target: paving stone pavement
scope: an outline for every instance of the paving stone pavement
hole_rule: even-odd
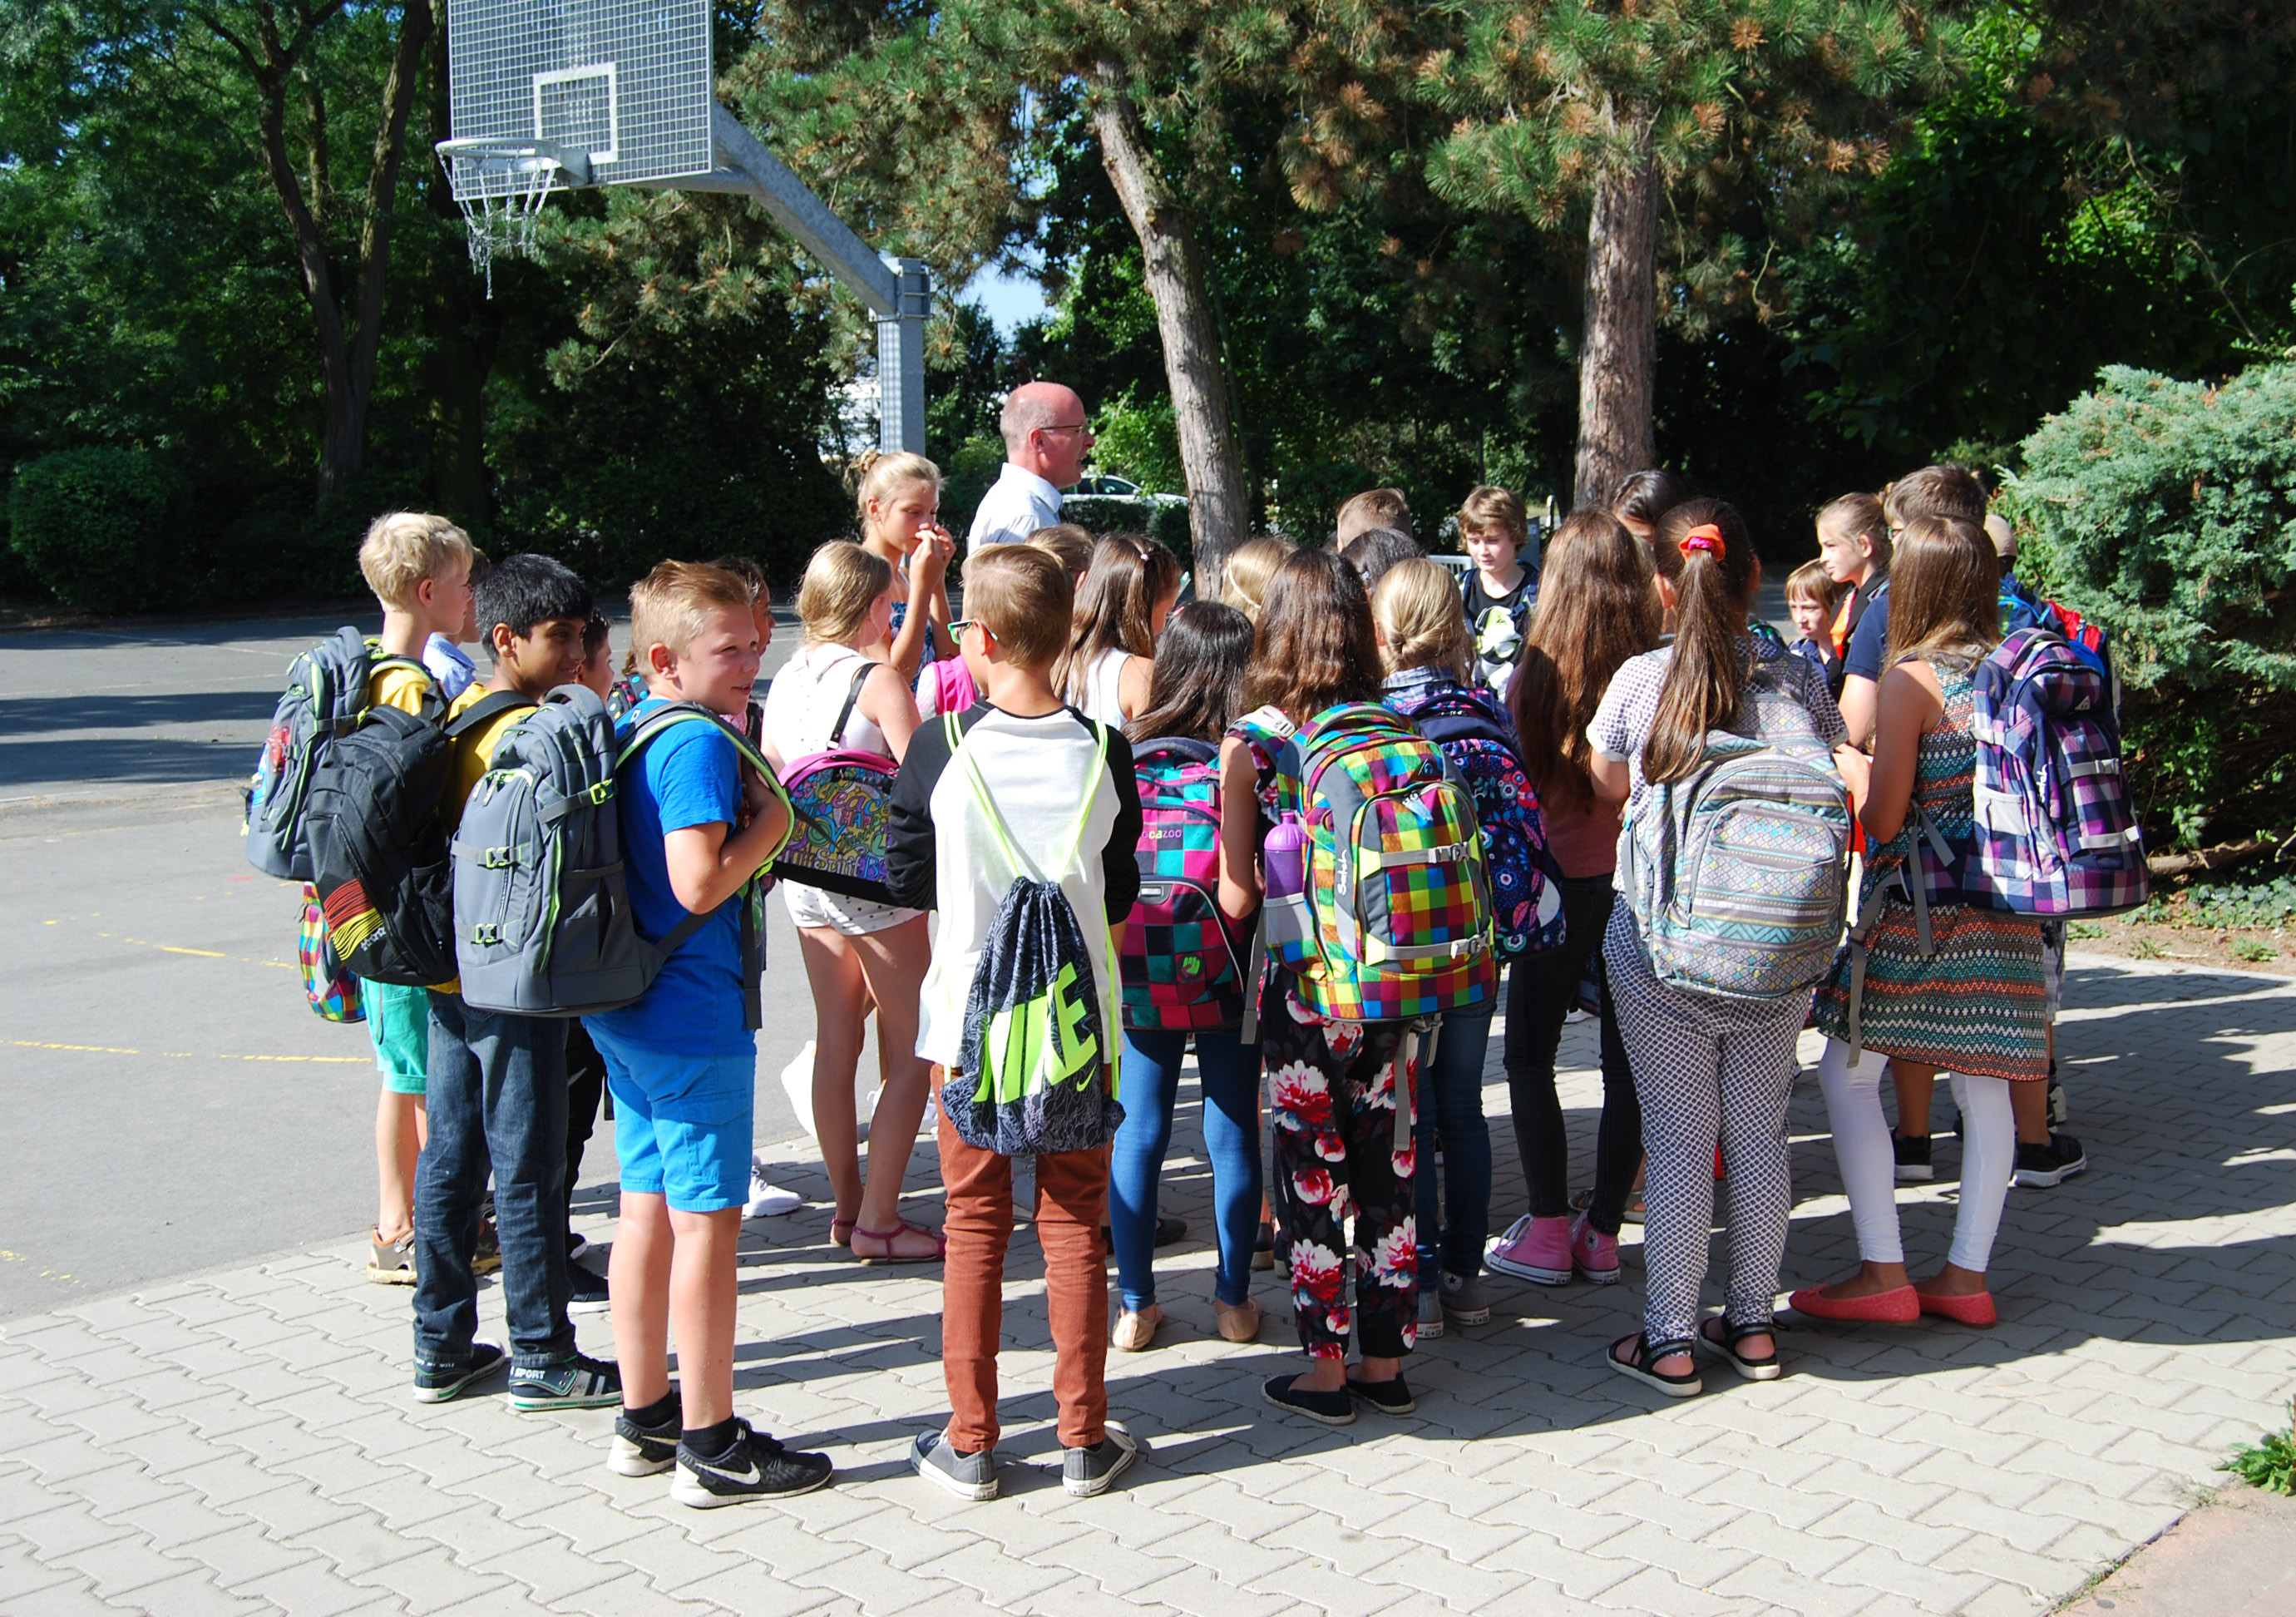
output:
[[[1288,1420],[1259,1401],[1259,1381],[1298,1360],[1275,1276],[1256,1279],[1271,1320],[1257,1347],[1217,1341],[1209,1295],[1208,1184],[1188,1087],[1167,1191],[1193,1238],[1160,1255],[1166,1345],[1110,1362],[1111,1410],[1148,1442],[1144,1462],[1107,1497],[1071,1501],[1060,1489],[1040,1277],[1027,1235],[1016,1239],[1004,1354],[1005,1498],[961,1505],[906,1473],[906,1444],[942,1416],[937,1269],[861,1268],[828,1243],[826,1208],[747,1226],[737,1365],[740,1410],[839,1465],[837,1486],[798,1500],[697,1514],[603,1466],[611,1414],[514,1415],[498,1395],[423,1407],[408,1398],[408,1293],[365,1283],[356,1245],[300,1252],[14,1321],[0,1331],[0,1613],[1165,1613],[1211,1617],[1618,1611],[1663,1613],[2036,1613],[2168,1527],[2208,1488],[2228,1445],[2256,1437],[2296,1388],[2296,984],[2077,957],[2060,1039],[2089,1174],[2054,1192],[2013,1191],[1994,1270],[2004,1317],[1996,1330],[1804,1327],[1784,1334],[1787,1375],[1766,1385],[1710,1374],[1704,1397],[1670,1403],[1603,1370],[1600,1345],[1634,1325],[1639,1257],[1629,1241],[1628,1285],[1548,1291],[1494,1279],[1492,1324],[1429,1343],[1410,1364],[1421,1413],[1334,1432]],[[1813,1076],[1792,1109],[1798,1195],[1787,1284],[1832,1278],[1855,1260]],[[1589,1028],[1569,1030],[1567,1096],[1583,1172],[1598,1096]],[[1950,1179],[1903,1196],[1915,1262],[1941,1254],[1951,1220]],[[1521,1208],[1496,1040],[1488,1107],[1500,1158],[1495,1223]],[[611,1236],[607,1199],[588,1194],[579,1221],[595,1242]],[[911,1181],[923,1217],[936,1216],[929,1143]],[[788,1182],[824,1195],[818,1167],[791,1157]],[[583,1318],[585,1347],[611,1351],[604,1319]]]

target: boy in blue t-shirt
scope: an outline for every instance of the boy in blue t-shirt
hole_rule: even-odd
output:
[[[755,1074],[754,965],[744,964],[741,917],[752,878],[785,840],[789,811],[724,726],[698,718],[666,727],[618,779],[621,842],[633,913],[641,934],[659,940],[692,915],[709,917],[673,951],[645,993],[627,1006],[584,1019],[607,1066],[620,1170],[620,1219],[608,1276],[625,1392],[608,1465],[619,1475],[642,1476],[676,1468],[671,1497],[696,1508],[805,1492],[827,1483],[832,1472],[826,1456],[791,1451],[732,1412],[737,1242],[749,1189]],[[667,702],[692,702],[717,715],[744,713],[759,668],[760,641],[745,582],[718,567],[665,562],[631,590],[630,640],[649,694],[621,720],[624,737]],[[680,1350],[681,1383],[668,1380],[668,1336],[674,1331]]]

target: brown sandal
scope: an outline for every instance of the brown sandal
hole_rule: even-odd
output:
[[[851,1246],[855,1256],[865,1265],[939,1262],[946,1257],[946,1237],[939,1232],[904,1219],[890,1231],[869,1231],[856,1225],[851,1233]],[[906,1233],[927,1238],[933,1244],[931,1252],[895,1251],[894,1243]],[[862,1242],[877,1243],[881,1250],[873,1252],[863,1250]]]

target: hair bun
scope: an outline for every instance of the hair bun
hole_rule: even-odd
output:
[[[851,463],[852,474],[857,478],[865,479],[882,456],[882,448],[873,447],[863,450]]]

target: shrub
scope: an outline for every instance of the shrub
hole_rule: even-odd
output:
[[[2296,600],[2288,591],[2296,554],[2296,364],[2258,365],[2222,386],[2178,382],[2120,366],[2103,372],[2098,388],[2046,422],[2023,445],[2024,472],[2005,481],[2002,505],[2021,529],[2020,578],[2103,625],[2129,695],[2124,716],[2128,759],[2152,848],[2238,838],[2288,826],[2296,760]]]
[[[1171,549],[1185,566],[1191,562],[1192,545],[1187,506],[1183,503],[1161,503],[1101,496],[1074,496],[1062,500],[1062,521],[1082,527],[1096,535],[1118,532],[1145,533]]]
[[[144,453],[107,447],[62,451],[32,461],[19,470],[8,497],[12,545],[36,579],[68,608],[113,613],[156,604],[176,595],[171,566],[170,521],[188,491],[181,476]]]

